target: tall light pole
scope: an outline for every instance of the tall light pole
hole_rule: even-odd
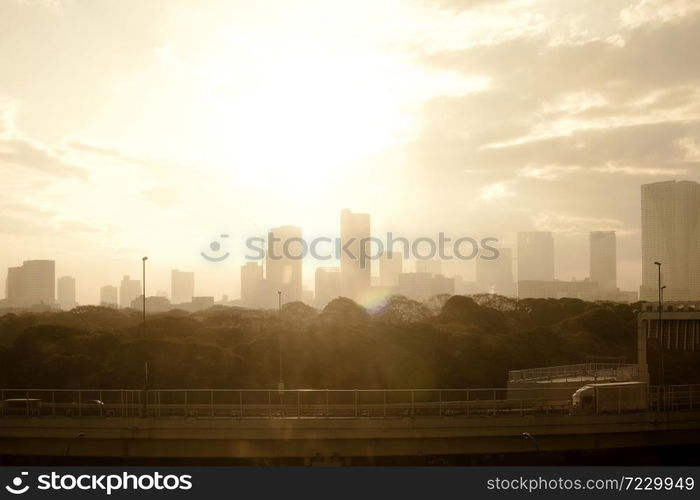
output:
[[[662,322],[663,298],[663,289],[666,288],[662,286],[662,275],[661,271],[662,267],[662,263],[658,261],[653,262],[657,266],[658,272],[658,305],[657,336],[659,344],[659,358],[660,372],[659,377],[660,393],[660,397],[663,398],[664,374],[664,358],[663,354],[664,348],[664,344]],[[663,400],[659,402],[663,404]]]
[[[278,289],[278,314],[280,321],[280,327],[278,339],[279,363],[279,378],[278,389],[280,396],[282,396],[284,389],[283,375],[282,354],[282,328],[283,328],[281,320],[282,319],[281,308],[282,302],[281,304],[282,291]]]
[[[146,336],[146,262],[149,258],[145,256],[142,259],[142,281],[143,285],[142,304],[142,325],[144,341]],[[146,343],[144,342],[145,357],[144,364],[144,416],[148,415],[147,414],[149,382],[148,365],[148,351]]]

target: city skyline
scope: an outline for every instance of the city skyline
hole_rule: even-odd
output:
[[[336,258],[340,265],[336,267],[315,266],[313,291],[303,287],[304,261],[309,261],[308,256],[300,257],[310,245],[303,237],[302,227],[288,225],[268,229],[267,238],[256,238],[264,243],[265,250],[259,255],[260,263],[253,261],[240,266],[240,298],[229,303],[233,305],[269,308],[289,302],[302,301],[320,308],[336,297],[346,296],[361,304],[375,307],[392,295],[399,294],[421,301],[440,294],[461,294],[488,293],[521,298],[573,298],[630,302],[641,296],[643,300],[652,300],[659,284],[654,285],[648,261],[643,270],[647,285],[640,287],[640,293],[621,290],[617,285],[617,233],[613,231],[591,231],[589,235],[589,274],[583,279],[562,280],[555,275],[555,235],[550,231],[522,231],[515,234],[515,248],[498,243],[495,248],[487,246],[473,254],[475,270],[473,282],[466,281],[463,274],[451,274],[442,270],[455,258],[420,258],[412,243],[390,236],[393,245],[377,254],[369,242],[377,236],[371,230],[371,214],[341,209],[339,223],[340,239],[333,246],[343,251]],[[700,184],[690,181],[666,181],[641,186],[642,200],[640,209],[643,221],[643,253],[646,259],[658,259],[667,266],[661,278],[668,288],[667,300],[697,300],[700,280]],[[55,306],[68,309],[76,305],[76,279],[70,276],[55,277],[55,260],[28,260],[19,267],[8,267],[4,307]],[[194,296],[195,272],[172,269],[170,278],[171,296],[159,289],[155,294],[147,294],[147,309],[155,311],[178,305],[195,310],[215,303],[214,296]],[[143,293],[142,283],[124,274],[116,298],[117,288],[107,285],[100,287],[98,305],[134,307]],[[202,253],[206,261],[223,262],[230,253],[217,242],[211,242],[209,251],[225,253],[222,259]],[[413,260],[404,262],[409,246],[416,255]],[[326,259],[311,252],[317,263]],[[221,304],[228,304],[228,294],[223,294]],[[496,250],[499,256],[494,260],[488,257]]]

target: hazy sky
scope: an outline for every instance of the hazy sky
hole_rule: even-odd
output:
[[[640,284],[640,184],[676,178],[700,180],[700,0],[567,0],[245,1],[5,0],[0,3],[0,233],[0,280],[8,267],[30,258],[54,258],[58,274],[77,276],[79,303],[97,302],[99,285],[117,284],[123,274],[140,275],[140,256],[149,255],[151,292],[169,289],[169,269],[195,270],[198,295],[239,295],[240,239],[283,224],[301,225],[306,235],[337,234],[340,208],[371,212],[374,232],[388,231],[413,236],[444,231],[455,235],[492,234],[512,242],[514,230],[555,230],[558,279],[583,278],[588,274],[587,233],[591,230],[617,230],[620,286],[634,290]],[[205,262],[198,254],[221,233],[231,233],[233,257],[219,264]],[[314,274],[308,265],[303,279],[311,286]]]

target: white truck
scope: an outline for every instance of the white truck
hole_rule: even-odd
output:
[[[572,414],[579,415],[596,415],[610,413],[618,413],[638,411],[646,411],[648,407],[648,384],[641,382],[616,382],[612,383],[589,384],[582,387],[573,394],[572,401]]]

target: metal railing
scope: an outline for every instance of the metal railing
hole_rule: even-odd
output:
[[[484,417],[537,415],[568,415],[571,409],[571,399],[563,400],[552,391],[552,397],[527,397],[527,391],[518,399],[518,389],[479,389],[331,390],[233,390],[223,389],[175,390],[92,390],[8,389],[0,390],[0,417],[62,417],[79,418],[97,417],[213,418],[244,419],[279,418],[311,419],[326,418],[351,418]],[[663,411],[700,410],[700,385],[649,387],[649,411]]]
[[[637,380],[639,373],[639,367],[635,364],[609,363],[585,363],[579,364],[508,371],[509,382],[526,382],[530,381],[534,382],[551,381],[577,381],[583,379],[590,379],[591,381],[602,380],[611,380],[628,381]]]

